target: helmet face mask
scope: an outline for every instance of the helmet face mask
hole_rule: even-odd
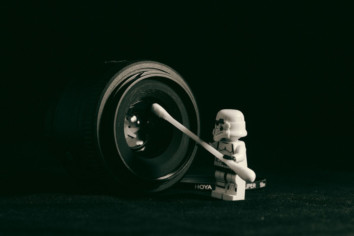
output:
[[[213,130],[213,137],[214,141],[218,142],[219,141],[225,141],[229,142],[231,141],[235,141],[242,137],[244,137],[247,135],[247,131],[246,131],[244,118],[242,112],[241,112],[237,110],[225,109],[218,112],[215,123],[215,126]]]
[[[214,141],[219,141],[223,139],[229,139],[230,137],[230,128],[231,126],[229,122],[224,120],[225,119],[220,119],[215,121],[215,126],[213,130],[213,137]]]

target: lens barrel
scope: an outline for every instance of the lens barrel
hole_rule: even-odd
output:
[[[149,61],[142,61],[133,63],[113,63],[109,72],[104,75],[91,75],[73,82],[62,94],[51,116],[51,135],[54,139],[54,149],[65,165],[75,177],[89,184],[103,186],[109,191],[120,192],[156,192],[168,188],[181,179],[193,161],[196,151],[196,144],[165,121],[155,116],[151,111],[151,104],[158,103],[164,107],[169,113],[192,131],[199,135],[199,113],[195,99],[189,87],[180,75],[168,66],[157,62]]]

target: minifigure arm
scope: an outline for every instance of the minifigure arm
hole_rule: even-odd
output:
[[[236,163],[240,162],[244,160],[245,160],[246,156],[246,150],[245,143],[241,141],[240,141],[238,146],[237,147],[235,151],[235,154],[233,156],[235,159]]]
[[[219,142],[209,142],[209,146],[210,145],[214,148],[216,149],[217,147],[217,143]]]

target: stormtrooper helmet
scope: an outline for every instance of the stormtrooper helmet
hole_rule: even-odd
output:
[[[247,133],[245,125],[244,116],[242,112],[238,110],[230,109],[223,109],[218,112],[216,117],[215,126],[213,130],[213,139],[217,142],[222,140],[229,141],[235,141],[242,137],[246,137]]]

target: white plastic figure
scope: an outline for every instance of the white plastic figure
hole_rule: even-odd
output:
[[[241,138],[247,135],[244,118],[242,111],[230,109],[224,109],[219,111],[216,118],[215,128],[213,130],[213,138],[215,142],[211,145],[223,154],[225,159],[229,159],[233,160],[239,164],[247,167],[246,147],[244,142],[239,140]],[[212,191],[212,197],[229,201],[244,200],[245,198],[245,188],[246,184],[244,180],[242,179],[226,165],[218,159],[215,159],[214,164],[216,169],[215,174],[216,183],[215,184],[215,190]]]

